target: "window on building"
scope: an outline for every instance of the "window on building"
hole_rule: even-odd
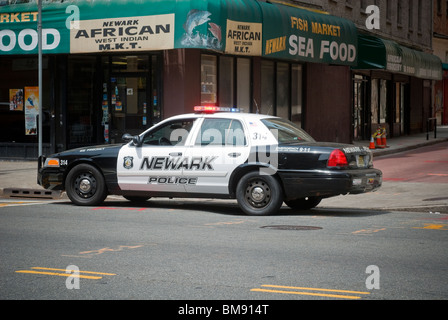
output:
[[[422,0],[418,0],[418,31],[421,32],[422,30],[422,21],[423,23],[422,18],[423,18],[422,13],[423,15],[422,9],[423,11],[422,4]]]
[[[302,92],[303,88],[302,75],[302,65],[296,64],[292,64],[291,69],[291,121],[300,127],[302,122]]]
[[[289,63],[277,63],[277,74],[276,103],[276,115],[285,119],[289,119],[290,90],[289,71]]]
[[[392,9],[392,0],[386,0],[386,18],[387,22],[391,23]]]
[[[234,107],[234,57],[221,56],[219,60],[219,105],[223,107]]]
[[[275,115],[290,120],[300,127],[302,126],[302,88],[303,84],[302,75],[302,66],[298,64],[291,64],[283,62],[275,62],[267,60],[262,60],[261,83],[261,109],[263,114]]]
[[[274,106],[275,99],[274,101],[275,95],[275,86],[274,88],[275,80],[274,75],[275,77],[274,61],[264,60],[263,59],[261,67],[261,102],[260,107],[263,113],[270,115],[275,115],[274,111],[275,105]]]
[[[398,26],[402,26],[403,18],[403,7],[402,0],[398,0],[397,3],[397,22]]]
[[[236,106],[244,111],[249,112],[251,104],[251,63],[250,59],[246,58],[237,58],[237,97]]]
[[[213,55],[207,55],[203,54],[201,57],[201,104],[217,104],[217,57]]]

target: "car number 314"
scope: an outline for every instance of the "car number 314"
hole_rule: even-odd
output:
[[[373,167],[373,158],[370,149],[351,145],[315,141],[310,135],[287,120],[267,115],[243,113],[233,108],[226,108],[223,113],[219,107],[195,107],[195,113],[174,116],[163,121],[136,136],[123,135],[123,143],[80,148],[40,157],[38,168],[38,183],[47,189],[66,191],[69,199],[76,205],[93,206],[102,203],[108,195],[120,195],[129,200],[142,202],[154,197],[235,199],[243,213],[250,215],[267,215],[276,213],[284,204],[295,210],[306,210],[316,207],[323,199],[345,194],[359,194],[378,190],[382,183],[382,172]]]

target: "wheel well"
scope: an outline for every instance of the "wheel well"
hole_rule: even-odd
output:
[[[229,183],[229,193],[231,197],[235,197],[236,195],[236,188],[239,181],[244,175],[250,172],[255,171],[259,171],[260,169],[267,168],[266,166],[258,165],[249,165],[247,166],[241,167],[235,170],[230,178]],[[273,174],[274,178],[277,179],[282,189],[282,194],[285,195],[282,182],[280,178],[276,172],[275,174]]]

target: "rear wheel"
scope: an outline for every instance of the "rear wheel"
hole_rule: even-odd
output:
[[[276,213],[283,203],[283,195],[281,186],[275,177],[270,175],[261,175],[256,171],[245,174],[240,180],[236,189],[236,195],[239,206],[247,215],[268,215]]]
[[[308,210],[313,208],[317,206],[321,202],[322,198],[318,197],[305,197],[307,198],[302,198],[294,200],[289,201],[285,201],[286,205],[293,209],[302,210]]]
[[[67,175],[65,186],[67,195],[71,201],[77,205],[84,206],[90,206],[97,205],[103,202],[107,196],[107,190],[105,184],[104,178],[100,171],[91,165],[85,164],[81,164],[74,167]]]

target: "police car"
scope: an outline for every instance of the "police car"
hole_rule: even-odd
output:
[[[170,117],[137,136],[124,135],[125,144],[88,147],[61,152],[47,157],[39,157],[38,183],[46,189],[65,190],[70,200],[77,205],[92,206],[102,203],[108,195],[121,195],[131,201],[145,201],[152,197],[236,199],[242,211],[250,215],[267,215],[275,213],[284,203],[293,209],[309,209],[318,205],[322,199],[345,194],[358,194],[377,190],[382,185],[382,171],[373,168],[373,156],[368,148],[340,144],[316,142],[312,137],[289,121],[274,116],[244,113],[232,108],[222,108],[211,106],[197,106],[194,113]]]

